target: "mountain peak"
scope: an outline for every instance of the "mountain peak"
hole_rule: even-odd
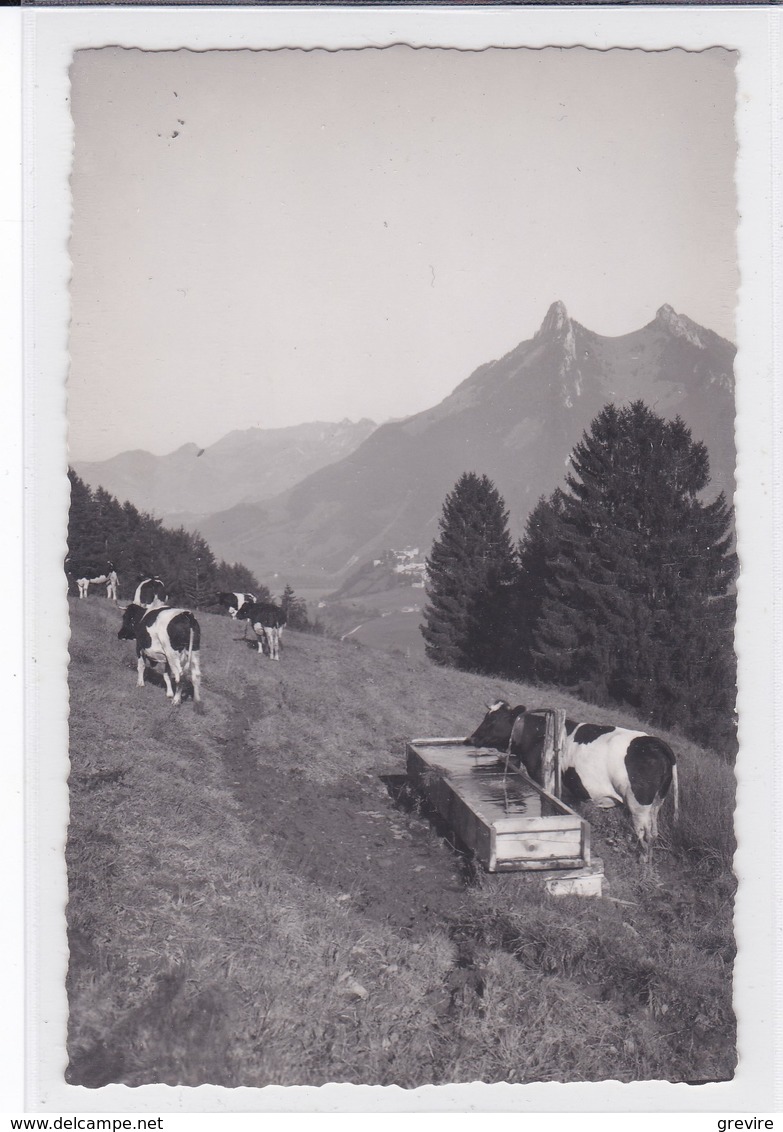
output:
[[[705,343],[699,332],[701,328],[685,316],[679,314],[668,304],[664,304],[657,310],[655,321],[676,337],[684,339],[699,347],[704,347]]]
[[[566,308],[563,302],[558,300],[552,303],[535,337],[552,336],[557,336],[570,327],[570,321]]]

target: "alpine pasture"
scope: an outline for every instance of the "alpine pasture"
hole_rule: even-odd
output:
[[[336,1081],[415,1087],[426,1083],[631,1080],[711,1081],[731,1078],[736,1059],[731,997],[734,775],[715,754],[668,734],[680,767],[681,821],[672,829],[670,800],[663,808],[663,832],[651,869],[644,870],[625,814],[585,809],[607,876],[604,899],[549,898],[534,878],[482,874],[405,788],[404,737],[466,734],[478,724],[488,700],[565,708],[577,718],[601,723],[609,713],[550,691],[474,676],[344,641],[286,631],[279,664],[252,651],[231,619],[198,611],[202,631],[203,713],[188,698],[173,708],[159,682],[136,688],[134,644],[116,639],[121,614],[98,596],[70,602],[70,824],[67,848],[70,1011],[67,1078],[72,1084],[315,1085]],[[611,713],[611,722],[634,724],[624,713]]]

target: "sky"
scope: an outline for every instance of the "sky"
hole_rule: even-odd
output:
[[[562,300],[573,318],[600,335],[619,336],[647,324],[664,303],[732,340],[737,287],[733,53],[717,48],[701,52],[563,48],[468,51],[399,47],[345,51],[151,51],[106,48],[77,51],[70,73],[74,133],[70,369],[68,384],[69,450],[73,460],[97,460],[139,447],[163,455],[190,441],[206,447],[233,429],[277,428],[315,420],[398,419],[437,404],[477,368],[534,335],[552,301]]]

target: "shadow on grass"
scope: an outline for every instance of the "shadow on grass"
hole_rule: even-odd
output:
[[[144,669],[144,684],[153,686],[154,688],[166,691],[166,684],[161,671],[148,667]],[[189,677],[185,676],[182,682],[182,703],[193,699],[193,686]],[[197,711],[203,712],[203,704],[193,704]]]
[[[455,857],[459,870],[461,881],[467,886],[473,886],[479,883],[483,873],[472,849],[463,844],[455,832],[443,818],[428,802],[424,795],[417,791],[405,774],[388,774],[379,776],[387,791],[395,808],[410,817],[419,818],[428,824],[435,835],[449,846]]]

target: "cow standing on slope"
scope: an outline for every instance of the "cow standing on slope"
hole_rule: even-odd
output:
[[[263,652],[263,643],[267,645],[270,659],[279,661],[279,651],[280,637],[287,620],[282,609],[273,603],[269,602],[245,602],[237,613],[237,620],[249,621],[257,637],[257,648],[259,653]]]
[[[132,604],[148,609],[158,608],[166,604],[167,596],[165,583],[158,577],[153,575],[139,575],[138,583],[132,600]]]
[[[658,814],[672,783],[675,820],[678,813],[678,776],[675,756],[666,742],[642,732],[614,726],[576,722],[566,719],[566,743],[561,756],[561,782],[575,802],[591,801],[601,808],[610,808],[620,803],[628,810],[645,860],[650,859],[653,844],[658,834]],[[542,780],[542,763],[547,713],[499,701],[490,707],[482,723],[465,741],[467,745],[493,747],[510,755],[539,785]]]
[[[234,620],[237,616],[238,612],[246,602],[254,603],[257,602],[257,597],[253,593],[230,592],[222,592],[217,595],[217,599],[220,605],[228,610],[229,616]]]
[[[90,585],[98,585],[107,584],[107,599],[117,602],[118,592],[118,577],[112,562],[107,562],[103,568],[92,565],[75,565],[71,563],[70,559],[66,557],[65,564],[66,572],[68,579],[76,584],[79,598],[84,600],[88,595]]]
[[[118,639],[135,640],[137,660],[137,687],[144,687],[144,669],[161,667],[167,695],[176,706],[180,706],[184,678],[189,676],[193,689],[193,700],[200,703],[200,627],[192,611],[161,606],[148,610],[132,602],[125,610],[122,624],[118,634]]]

